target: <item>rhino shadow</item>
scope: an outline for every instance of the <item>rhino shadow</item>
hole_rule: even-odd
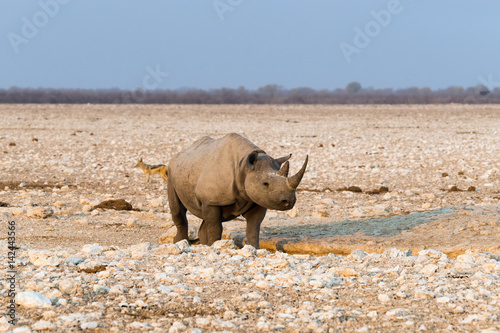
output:
[[[431,211],[420,212],[397,216],[370,218],[354,220],[345,220],[341,222],[332,222],[324,224],[314,224],[314,219],[308,224],[270,227],[261,229],[261,235],[266,238],[306,238],[319,239],[337,236],[350,235],[357,233],[362,233],[366,236],[385,237],[391,237],[401,233],[402,231],[409,230],[419,225],[429,223],[444,216],[452,214],[455,210],[449,207],[445,207]]]

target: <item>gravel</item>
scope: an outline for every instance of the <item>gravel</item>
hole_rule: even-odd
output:
[[[229,249],[226,241],[220,241],[225,243],[225,247],[185,246],[183,242],[174,245],[184,250],[179,254],[166,254],[155,251],[159,248],[142,243],[126,248],[116,246],[112,249],[95,244],[77,248],[67,248],[58,266],[37,266],[32,263],[28,248],[23,248],[19,258],[20,290],[28,290],[17,294],[18,325],[30,326],[34,330],[68,331],[77,328],[116,332],[134,328],[159,332],[188,331],[221,331],[278,330],[323,332],[361,329],[390,331],[421,330],[422,323],[428,331],[499,329],[500,289],[500,260],[495,254],[470,250],[456,260],[439,251],[422,251],[416,255],[393,255],[400,250],[392,249],[380,254],[355,250],[351,256],[328,255],[315,257],[257,250],[249,245],[241,249]],[[86,260],[76,266],[66,260],[82,253],[88,247],[99,247],[103,253],[81,256]],[[105,269],[81,269],[85,267],[104,267]],[[469,263],[466,269],[456,264]],[[3,332],[9,329],[8,325],[2,324]]]

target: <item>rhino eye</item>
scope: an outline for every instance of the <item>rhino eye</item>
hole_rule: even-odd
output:
[[[269,183],[268,182],[264,182],[263,184],[265,187],[269,187]]]

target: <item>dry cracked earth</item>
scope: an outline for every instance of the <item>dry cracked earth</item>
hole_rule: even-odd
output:
[[[500,332],[500,105],[312,106],[100,105],[0,105],[0,257],[3,274],[0,278],[0,331],[107,332],[266,332]],[[275,158],[292,152],[291,171],[297,171],[308,153],[310,164],[298,191],[296,207],[288,212],[269,211],[262,227],[260,251],[245,245],[243,219],[225,223],[223,240],[210,247],[171,242],[175,233],[167,202],[166,185],[159,175],[152,175],[150,184],[142,171],[133,167],[140,156],[147,164],[167,164],[170,158],[205,134],[216,138],[232,132],[241,133]],[[99,209],[96,205],[110,199],[122,199],[131,204],[132,210]],[[15,228],[15,255],[9,254],[8,232]],[[188,215],[192,228],[190,237],[195,239],[199,219]],[[9,270],[15,271],[15,298],[10,297],[11,285]],[[16,302],[14,326],[10,324],[12,312],[8,307],[10,301]]]

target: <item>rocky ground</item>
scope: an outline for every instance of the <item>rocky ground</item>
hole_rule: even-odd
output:
[[[0,171],[1,263],[3,271],[9,271],[7,234],[9,222],[15,223],[16,253],[17,328],[8,324],[9,281],[1,276],[0,293],[5,300],[0,317],[0,331],[154,331],[282,331],[287,332],[388,331],[500,331],[500,158],[500,106],[172,106],[0,105]],[[149,164],[168,163],[169,158],[203,135],[218,137],[230,132],[241,133],[276,158],[292,152],[291,171],[298,170],[307,153],[311,161],[299,189],[297,206],[289,212],[268,212],[263,225],[261,251],[244,245],[244,220],[225,223],[224,240],[211,247],[170,243],[174,231],[167,204],[166,187],[159,175],[153,175],[149,185],[143,172],[133,167],[140,156]],[[125,199],[134,209],[127,211],[94,208],[98,203],[110,199]],[[189,215],[194,239],[200,221]]]

